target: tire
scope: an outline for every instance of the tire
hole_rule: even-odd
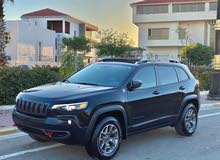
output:
[[[29,134],[30,137],[34,140],[42,143],[45,142],[49,142],[50,140],[42,136],[37,135],[33,134]]]
[[[118,151],[119,150],[122,137],[122,133],[120,124],[116,118],[112,117],[106,117],[97,124],[99,125],[96,126],[90,141],[85,147],[87,152],[91,157],[95,157],[101,160],[108,160],[115,156],[115,155]]]
[[[182,136],[189,136],[193,135],[196,130],[198,121],[198,112],[195,106],[196,105],[189,103],[191,104],[187,104],[184,109],[181,116],[178,121],[176,126],[175,129],[177,133],[178,134]]]

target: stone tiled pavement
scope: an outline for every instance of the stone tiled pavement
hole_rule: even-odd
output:
[[[11,127],[13,126],[12,115],[12,110],[0,110],[0,129],[6,127]],[[210,104],[219,103],[219,107],[220,105],[220,101],[215,101],[207,100],[207,93],[203,94],[201,94],[201,104]]]
[[[6,127],[12,127],[13,126],[12,115],[12,110],[0,110],[0,129]]]

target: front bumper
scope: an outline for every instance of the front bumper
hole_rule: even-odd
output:
[[[40,135],[51,140],[61,143],[66,144],[80,145],[84,145],[87,143],[86,141],[85,134],[86,136],[87,127],[81,127],[77,122],[77,118],[73,116],[63,117],[50,117],[40,118],[34,117],[20,113],[16,111],[14,111],[12,116],[14,122],[18,128],[20,130],[27,133]],[[68,122],[68,121],[72,123],[68,123]]]

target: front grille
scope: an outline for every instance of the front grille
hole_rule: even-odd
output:
[[[47,115],[48,105],[49,104],[43,103],[35,102],[23,100],[22,99],[18,99],[16,103],[16,110],[19,112],[30,115],[41,116],[45,116]]]

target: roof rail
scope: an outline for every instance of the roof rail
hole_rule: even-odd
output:
[[[143,60],[137,59],[121,58],[106,58],[99,61],[100,62],[118,62],[131,63],[140,64],[147,63],[162,62],[176,63],[180,63],[176,60],[165,60],[153,59],[149,59]]]
[[[179,61],[175,60],[169,60],[170,63],[179,63]]]
[[[176,63],[180,63],[176,60],[165,60],[153,59],[150,59],[146,60],[141,60],[138,62],[136,63],[139,64],[146,63],[150,63],[153,62],[151,63],[156,62],[165,62]]]
[[[122,58],[106,58],[99,61],[100,62],[120,62],[131,63],[135,63],[140,61],[140,59],[136,59]]]

